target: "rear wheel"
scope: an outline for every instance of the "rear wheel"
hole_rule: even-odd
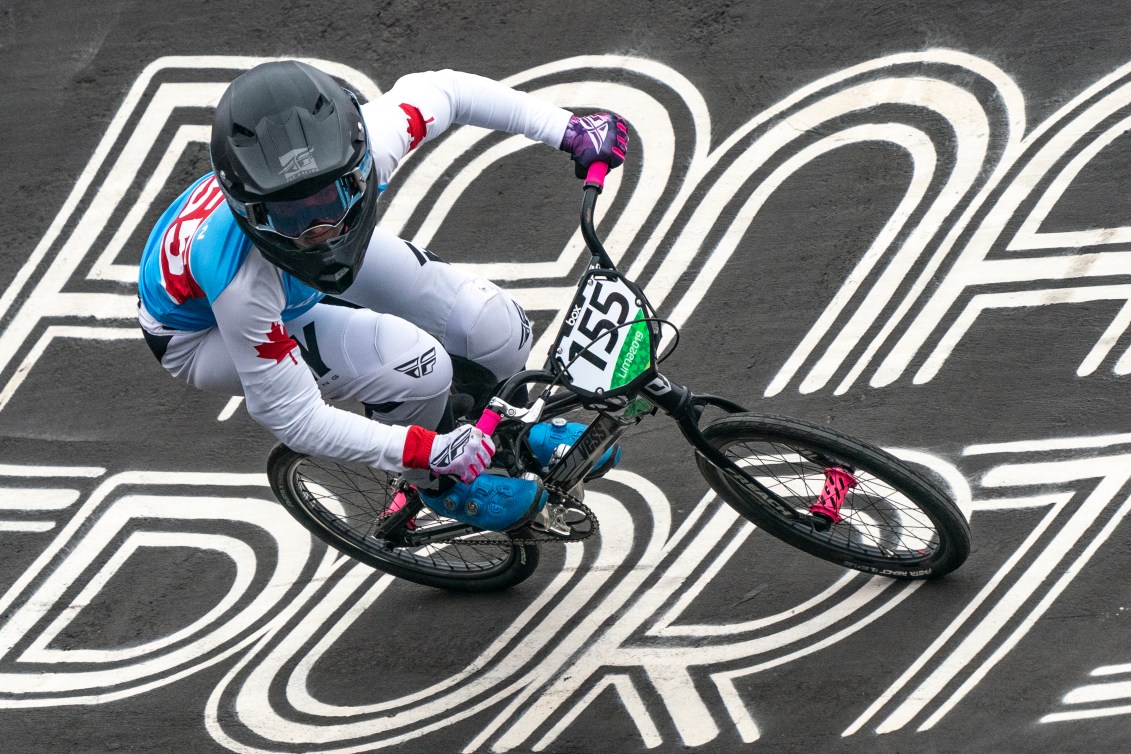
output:
[[[358,464],[336,462],[299,453],[279,444],[268,458],[268,477],[273,493],[293,517],[323,542],[359,561],[403,579],[441,589],[466,592],[502,591],[523,581],[533,573],[539,561],[538,545],[515,543],[508,533],[476,531],[417,546],[404,546],[380,525],[388,523],[395,475]],[[441,527],[451,528],[452,522],[423,507],[416,515],[414,534],[425,535]]]
[[[700,454],[696,454],[700,471],[717,494],[758,527],[791,545],[816,556],[857,570],[898,578],[936,578],[957,569],[969,555],[970,537],[967,521],[950,498],[922,474],[885,451],[829,429],[793,419],[734,413],[709,425],[703,433],[706,440],[777,497],[781,507],[749,481],[722,469]],[[818,505],[828,481],[841,476],[841,470],[849,474],[854,485],[845,492],[836,514],[826,516]]]

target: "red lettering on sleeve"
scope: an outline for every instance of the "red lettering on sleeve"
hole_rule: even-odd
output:
[[[162,284],[168,294],[176,303],[181,304],[190,299],[204,297],[204,293],[192,275],[189,263],[189,252],[195,235],[200,226],[224,198],[216,180],[213,175],[193,190],[181,211],[165,230],[161,240],[161,256]]]

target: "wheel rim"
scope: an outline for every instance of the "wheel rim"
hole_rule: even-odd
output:
[[[492,576],[509,569],[515,556],[515,545],[503,533],[475,532],[473,542],[456,539],[411,548],[390,546],[387,541],[376,538],[373,534],[378,518],[386,512],[392,500],[395,475],[361,465],[347,464],[310,457],[297,459],[288,477],[292,493],[314,522],[333,539],[380,561],[436,576],[472,579]],[[453,523],[425,507],[416,516],[417,532],[426,532],[429,528]]]
[[[794,533],[830,550],[873,560],[897,563],[903,566],[931,559],[938,555],[943,539],[931,517],[904,492],[874,474],[865,464],[830,453],[817,454],[810,449],[775,440],[754,439],[736,441],[718,448],[758,482],[787,502],[801,517],[796,519],[780,511],[777,516],[779,523],[793,529]],[[825,482],[825,469],[832,466],[850,467],[857,484],[846,495],[840,511],[842,522],[831,525],[809,514],[810,505],[817,501]]]

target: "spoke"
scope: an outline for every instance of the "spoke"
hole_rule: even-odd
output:
[[[803,535],[840,549],[857,552],[864,556],[903,559],[917,558],[936,549],[940,542],[939,533],[929,517],[903,493],[882,478],[870,473],[859,460],[839,458],[826,450],[767,439],[744,439],[719,448],[767,489],[782,497],[800,512],[807,513],[810,505],[818,499],[825,484],[826,467],[809,458],[819,459],[830,467],[837,466],[852,469],[858,485],[846,495],[841,511],[843,521],[822,531],[815,526],[811,518],[792,520],[782,514],[781,521]]]
[[[479,531],[470,536],[481,538],[470,542],[458,538],[414,547],[376,548],[372,533],[382,516],[387,512],[392,496],[392,475],[359,465],[350,465],[307,458],[296,474],[297,491],[311,513],[345,541],[377,557],[403,563],[412,567],[443,574],[482,572],[505,566],[512,556],[514,545],[501,534],[497,544],[481,541],[485,534]],[[417,514],[418,528],[425,533],[430,528],[450,526],[452,522],[425,508]],[[457,537],[465,537],[470,535],[461,533]]]

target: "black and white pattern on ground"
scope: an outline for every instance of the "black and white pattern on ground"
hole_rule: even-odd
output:
[[[1131,720],[1127,514],[1131,504],[1131,199],[1131,64],[1121,3],[900,2],[618,3],[592,16],[566,3],[389,2],[201,4],[17,1],[0,7],[0,186],[0,728],[10,751],[699,751],[1123,751]],[[667,374],[765,413],[794,415],[872,440],[936,469],[971,516],[975,551],[960,572],[938,582],[906,584],[871,578],[798,554],[746,525],[710,493],[674,427],[657,418],[627,440],[624,464],[586,498],[603,523],[598,541],[545,550],[538,575],[504,595],[460,597],[392,580],[325,550],[273,502],[262,472],[272,440],[228,397],[200,394],[168,378],[151,358],[134,320],[136,263],[149,227],[169,201],[206,169],[209,109],[238,72],[275,55],[314,59],[369,99],[412,70],[449,67],[488,75],[575,109],[616,108],[633,122],[631,158],[603,196],[601,230],[615,256],[683,335]],[[575,230],[579,186],[562,154],[500,135],[457,129],[407,160],[382,202],[382,226],[506,285],[529,312],[539,354],[583,263]]]

